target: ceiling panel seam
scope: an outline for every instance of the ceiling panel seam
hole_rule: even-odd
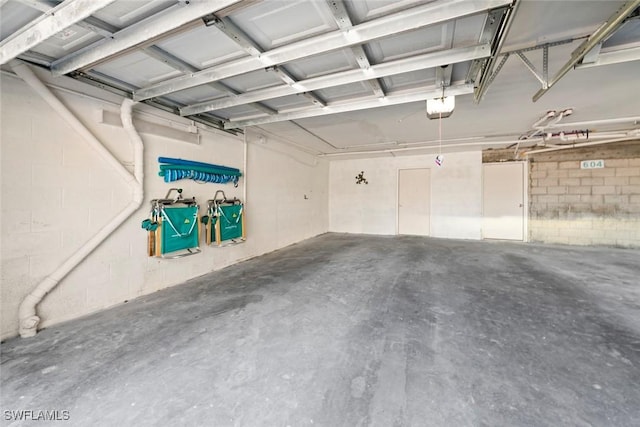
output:
[[[244,31],[239,27],[229,18],[218,18],[214,13],[203,18],[206,25],[213,25],[217,28],[227,37],[233,41],[243,50],[253,57],[259,58],[264,53],[264,49]],[[283,64],[279,66],[271,66],[265,67],[265,71],[273,71],[278,78],[289,85],[293,85],[298,81],[287,69]],[[315,106],[325,106],[326,102],[319,96],[311,91],[302,94],[312,102]]]
[[[373,98],[352,100],[332,103],[321,109],[312,108],[288,113],[282,113],[275,116],[244,120],[239,120],[235,121],[232,119],[224,124],[225,129],[241,128],[254,125],[270,123],[340,113],[365,109],[384,107],[388,106],[420,101],[443,96],[471,94],[474,90],[473,84],[458,84],[444,89],[440,88],[433,88],[429,89],[421,88],[410,91],[403,91],[399,93],[393,93],[389,94],[384,98]]]
[[[345,5],[342,0],[327,0],[328,6],[334,17],[334,19],[340,29],[345,30],[353,27],[353,22]],[[362,45],[351,46],[351,51],[357,63],[361,69],[369,69],[371,66],[370,60]],[[371,79],[367,81],[372,90],[377,97],[385,97],[385,92],[380,81],[377,79]]]
[[[156,59],[161,61],[171,67],[184,73],[191,73],[199,71],[198,68],[179,58],[168,52],[156,45],[152,45],[143,49],[146,54]],[[239,94],[239,92],[221,82],[212,82],[207,85],[218,91],[228,93],[235,96]],[[261,103],[250,103],[251,106],[269,115],[278,113],[277,111]]]
[[[152,45],[141,49],[141,51],[153,58],[158,60],[175,69],[187,73],[193,73],[201,70],[165,51],[157,45]],[[92,16],[89,16],[82,21],[75,23],[105,38],[110,38],[121,29]],[[88,72],[95,78],[115,82],[117,86],[124,87],[131,93],[138,88],[100,72],[94,71]],[[38,9],[39,10],[46,11],[55,6],[55,2],[44,0],[19,0],[27,5]],[[216,90],[234,95],[240,93],[219,82],[212,82],[209,85]],[[250,105],[258,110],[270,115],[276,114],[278,111],[259,103],[251,103]]]
[[[0,43],[0,64],[4,64],[57,33],[73,25],[89,16],[94,12],[103,8],[116,0],[76,0],[73,2],[64,2],[46,12],[40,17],[26,25],[8,37]]]
[[[375,65],[368,70],[358,69],[350,70],[302,80],[291,86],[280,86],[252,91],[230,98],[226,98],[195,104],[181,108],[181,115],[187,115],[245,104],[252,102],[285,96],[303,92],[365,81],[373,78],[377,78],[444,65],[472,60],[488,56],[490,52],[490,45],[482,45],[463,48],[459,48],[425,54]]]
[[[627,17],[634,13],[635,10],[640,7],[640,0],[627,1],[622,7],[621,7],[602,25],[579,46],[575,49],[567,63],[563,65],[553,78],[548,81],[546,85],[535,94],[532,99],[535,103],[541,97],[589,53],[589,51],[609,35],[616,31],[624,22]]]
[[[512,2],[506,0],[485,0],[481,2],[471,2],[463,0],[451,0],[444,2],[431,3],[393,14],[357,25],[346,31],[336,31],[316,36],[267,51],[258,58],[254,57],[242,58],[205,69],[190,76],[177,77],[142,89],[134,93],[134,99],[141,100],[158,96],[257,70],[272,65],[277,65],[299,59],[355,45],[362,45],[368,41],[390,36],[403,32],[441,23],[461,17],[485,12]]]
[[[205,15],[233,5],[240,0],[212,0],[207,2],[190,2],[188,6],[175,5],[149,18],[127,27],[115,33],[112,39],[105,39],[90,45],[56,61],[52,65],[52,71],[54,75],[62,75],[98,62],[144,43],[151,43],[158,38],[189,24]]]

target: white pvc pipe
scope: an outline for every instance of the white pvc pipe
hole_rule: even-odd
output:
[[[242,202],[246,208],[247,200],[247,175],[248,153],[248,148],[247,135],[246,133],[247,131],[245,127],[243,135],[244,136],[243,153],[243,168],[242,172],[243,176],[243,195]]]
[[[78,265],[97,247],[117,229],[128,217],[141,206],[143,198],[143,148],[142,141],[132,125],[131,115],[133,100],[124,99],[121,109],[121,114],[123,125],[129,136],[134,149],[135,176],[131,175],[122,165],[100,142],[55,96],[23,62],[13,62],[11,66],[16,73],[76,131],[82,136],[89,145],[93,149],[118,172],[121,177],[130,185],[132,193],[132,200],[121,212],[99,231],[52,273],[41,282],[25,298],[19,306],[19,332],[21,337],[32,337],[36,335],[40,318],[37,314],[36,307],[51,290],[71,271]]]
[[[89,143],[91,147],[127,182],[131,182],[134,178],[129,172],[101,143],[84,125],[43,83],[23,61],[13,61],[10,63],[14,72],[20,77],[54,109],[83,139]]]
[[[564,123],[558,123],[553,126],[553,128],[564,127],[572,127],[577,128],[582,127],[608,124],[631,123],[638,124],[640,121],[640,116],[633,116],[631,117],[618,118],[612,119],[592,120],[580,122]]]
[[[378,154],[399,152],[403,152],[420,150],[437,149],[438,145],[431,144],[433,145],[429,145],[410,147],[406,147],[386,149],[381,150],[359,151],[332,153],[330,153],[318,156],[320,157],[333,157],[353,155]],[[521,140],[514,140],[512,141],[482,141],[443,145],[443,148],[458,147],[486,146],[491,145],[514,144],[520,142],[524,142]],[[529,139],[524,141],[528,143],[542,141],[542,138],[537,138],[533,139]]]
[[[637,140],[639,136],[629,136],[631,137],[620,138],[616,138],[608,140],[580,143],[574,144],[570,144],[537,150],[529,151],[523,154],[528,155],[561,150],[577,148],[592,146],[597,145],[602,145],[612,143],[628,141]]]

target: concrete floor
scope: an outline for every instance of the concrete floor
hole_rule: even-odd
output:
[[[385,237],[327,234],[92,316],[45,330],[31,340],[14,339],[2,344],[1,370],[3,423],[5,409],[69,410],[70,422],[54,424],[86,426],[229,425],[252,426],[397,426],[640,425],[640,251],[446,240],[412,237]]]

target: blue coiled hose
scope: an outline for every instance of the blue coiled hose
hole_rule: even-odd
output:
[[[184,170],[166,169],[163,171],[164,180],[166,183],[184,179],[192,179],[198,181],[212,183],[232,183],[237,186],[239,177],[235,175],[215,174],[191,170]]]

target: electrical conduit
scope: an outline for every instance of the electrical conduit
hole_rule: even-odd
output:
[[[108,163],[131,188],[132,200],[121,212],[99,231],[52,273],[36,286],[34,290],[25,297],[19,308],[19,335],[24,338],[35,336],[40,319],[35,308],[53,288],[70,272],[78,265],[134,212],[141,206],[143,199],[143,143],[132,122],[132,109],[134,102],[126,98],[121,105],[121,117],[124,128],[128,135],[134,151],[134,174],[132,175],[100,142],[68,108],[46,87],[26,64],[20,61],[12,61],[11,66],[14,72],[51,106],[74,130],[78,132],[89,145],[93,149]]]

